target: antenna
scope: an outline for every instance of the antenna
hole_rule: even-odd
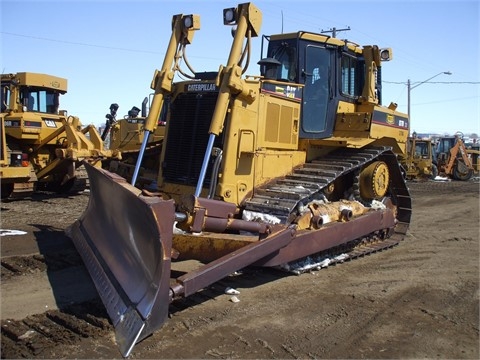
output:
[[[332,33],[332,37],[335,38],[337,33],[338,32],[351,30],[350,29],[349,25],[347,28],[342,29],[338,29],[335,27],[334,27],[329,30],[323,30],[322,28],[321,32],[322,34],[325,33]]]
[[[283,15],[283,10],[281,10],[281,17],[282,21],[281,32],[283,35],[283,26],[284,22]]]

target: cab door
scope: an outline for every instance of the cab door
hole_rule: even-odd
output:
[[[334,117],[330,114],[333,109],[331,102],[333,98],[332,78],[332,67],[331,54],[329,50],[322,46],[312,45],[305,46],[304,66],[301,72],[305,87],[304,87],[302,107],[300,137],[305,138],[318,139],[332,136],[334,124]]]

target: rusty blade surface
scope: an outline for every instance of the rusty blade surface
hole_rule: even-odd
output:
[[[82,217],[67,229],[67,233],[72,239],[83,259],[115,328],[117,342],[123,357],[129,355],[135,343],[152,333],[164,323],[168,314],[172,232],[175,215],[174,202],[140,196],[139,190],[129,184],[122,177],[84,163],[89,175],[91,192],[88,206]]]

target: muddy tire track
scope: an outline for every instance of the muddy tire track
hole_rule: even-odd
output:
[[[109,323],[107,314],[100,299],[73,305],[61,310],[53,310],[40,314],[36,314],[21,320],[1,320],[1,358],[27,358],[48,356],[53,349],[59,346],[76,344],[86,338],[97,338],[110,333],[114,327]]]

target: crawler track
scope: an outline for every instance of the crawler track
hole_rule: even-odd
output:
[[[75,170],[75,177],[71,179],[64,184],[61,184],[60,181],[45,182],[39,181],[32,185],[32,189],[28,190],[21,184],[7,186],[2,186],[2,199],[8,200],[17,199],[22,199],[30,197],[37,191],[44,191],[55,192],[61,194],[69,194],[71,195],[80,193],[89,188],[89,182],[88,175],[84,167],[82,166]]]
[[[332,195],[334,200],[341,199],[348,190],[359,201],[369,206],[360,196],[359,175],[361,168],[373,161],[380,160],[387,164],[390,174],[389,190],[387,195],[397,208],[397,224],[394,232],[386,238],[375,233],[371,234],[365,238],[360,238],[322,253],[316,254],[308,259],[311,264],[305,267],[310,268],[315,268],[314,264],[327,260],[332,264],[339,261],[344,261],[344,257],[337,259],[338,255],[345,254],[347,259],[351,259],[395,246],[404,238],[410,222],[411,214],[411,198],[394,153],[388,147],[372,147],[359,150],[353,149],[339,149],[322,158],[306,164],[289,175],[256,191],[254,197],[246,203],[246,209],[262,213],[274,215],[284,223],[289,224],[294,220],[298,213],[297,209],[304,206],[314,199]],[[335,194],[331,194],[326,190],[333,185],[341,190]],[[298,264],[289,264],[288,268],[298,268]],[[302,259],[300,263],[306,263]],[[305,268],[302,264],[299,268]]]
[[[246,209],[273,215],[277,217],[287,224],[291,223],[297,214],[297,208],[302,206],[326,192],[328,186],[332,184],[341,189],[337,193],[337,198],[343,198],[345,192],[350,188],[356,200],[364,202],[361,198],[358,177],[361,168],[372,161],[381,160],[387,163],[390,175],[389,191],[387,195],[397,207],[397,224],[394,238],[400,241],[406,233],[409,225],[412,211],[410,194],[401,173],[395,154],[388,147],[373,147],[359,150],[353,149],[339,149],[318,160],[306,164],[286,177],[257,190],[253,198],[246,203]]]
[[[395,156],[388,147],[373,147],[360,150],[350,149],[343,149],[337,150],[318,160],[313,161],[296,170],[290,175],[256,191],[255,196],[246,203],[246,209],[274,215],[280,218],[285,223],[290,223],[295,215],[295,208],[312,200],[316,195],[320,194],[331,184],[340,181],[347,191],[345,178],[350,174],[352,175],[352,186],[355,197],[360,200],[358,180],[355,173],[368,163],[377,159],[383,160],[388,164],[391,175],[390,196],[394,204],[398,205],[398,218],[404,225],[397,232],[405,234],[410,221],[411,209],[411,203],[408,189],[401,175]]]

